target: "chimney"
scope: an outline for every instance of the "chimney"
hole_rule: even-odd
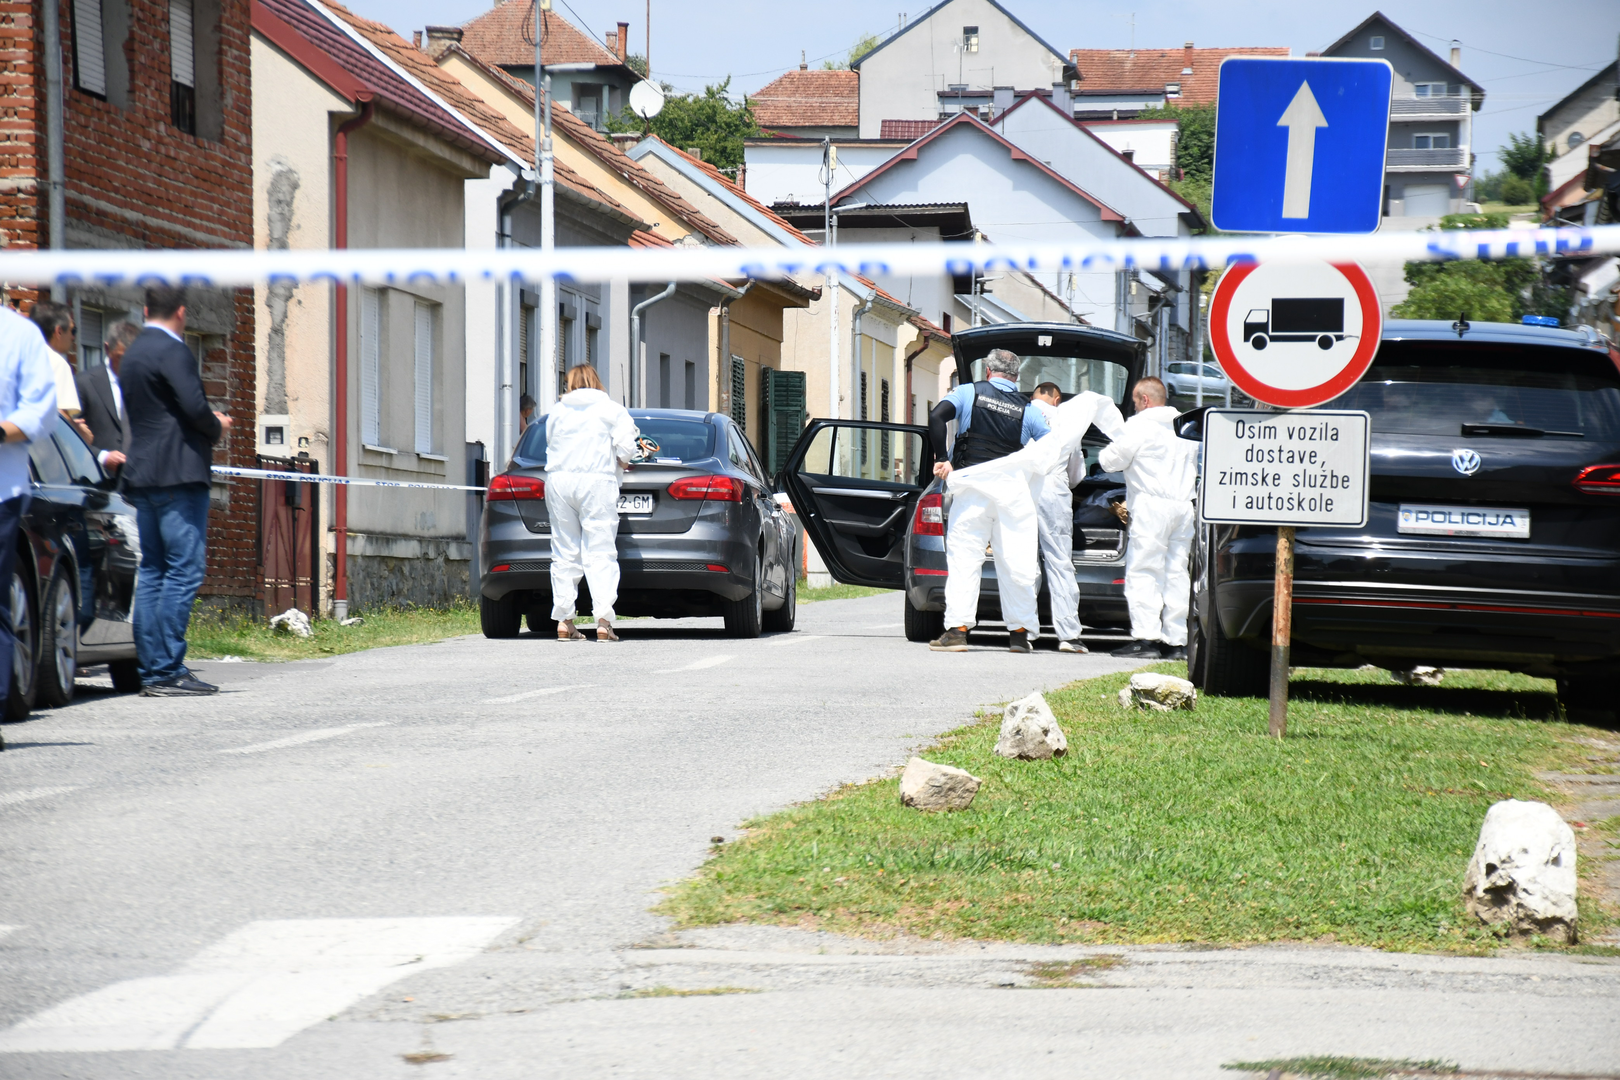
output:
[[[799,70],[803,71],[808,69],[808,65],[806,59],[806,54],[805,50],[801,50],[801,62],[799,66]]]
[[[435,26],[431,25],[426,27],[425,33],[428,53],[436,56],[452,44],[459,44],[463,34],[462,28],[458,26]]]
[[[1192,66],[1194,54],[1194,43],[1190,41],[1184,43],[1184,64],[1182,74],[1187,75],[1192,74]]]
[[[1460,41],[1454,39],[1451,44],[1450,53],[1450,64],[1455,68],[1460,68],[1461,52],[1461,46]]]
[[[1013,86],[994,86],[992,92],[992,103],[994,114],[998,116],[1011,108],[1015,100],[1015,91]]]
[[[701,147],[686,147],[686,153],[693,158],[699,161],[703,161],[703,152]]]
[[[414,47],[420,50],[422,45],[422,33],[419,29],[413,32],[413,43]]]
[[[617,25],[617,39],[616,52],[621,62],[627,61],[628,22],[620,21]]]

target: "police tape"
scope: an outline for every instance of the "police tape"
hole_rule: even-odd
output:
[[[1582,257],[1620,253],[1620,224],[1584,227],[1453,230],[1324,236],[1264,236],[1229,234],[1194,237],[1091,238],[1067,243],[1002,244],[943,243],[754,247],[711,246],[661,248],[596,247],[471,249],[217,250],[0,250],[0,282],[110,287],[164,282],[198,286],[319,283],[439,286],[552,277],[583,282],[766,279],[823,275],[832,271],[869,276],[1020,271],[1039,273],[1105,273],[1131,269],[1166,272],[1211,269],[1250,262],[1361,262],[1374,264],[1529,256]]]
[[[371,486],[380,487],[481,492],[488,488],[480,486],[439,484],[385,480],[285,471],[219,466],[212,466],[213,473],[224,477],[352,486]]]

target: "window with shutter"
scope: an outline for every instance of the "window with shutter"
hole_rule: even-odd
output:
[[[90,307],[81,307],[78,317],[79,330],[77,337],[80,354],[79,371],[88,371],[93,367],[104,362],[103,346],[105,321],[103,311]]]
[[[559,304],[558,313],[555,365],[559,398],[567,392],[566,375],[572,360],[572,338],[574,319],[566,317],[567,307]]]
[[[537,308],[531,305],[520,305],[520,315],[518,329],[518,346],[519,368],[518,389],[520,394],[534,394],[537,388],[530,381],[531,342],[533,338],[531,330]]]
[[[879,421],[887,423],[890,419],[890,383],[888,379],[880,379],[880,400]],[[892,447],[890,432],[885,431],[881,433],[880,444],[880,470],[886,476],[889,470]]]
[[[804,372],[761,368],[761,390],[762,428],[761,451],[768,476],[776,476],[782,469],[806,422],[806,376]]]
[[[171,68],[171,119],[174,127],[187,134],[196,135],[196,89],[195,28],[193,0],[170,0],[169,17]]]
[[[436,453],[434,435],[435,323],[435,305],[417,301],[415,308],[415,451],[420,454]]]
[[[734,422],[746,431],[747,408],[746,403],[746,362],[742,357],[733,355],[731,359],[731,376],[730,415]]]
[[[74,59],[75,84],[81,90],[105,97],[107,89],[105,42],[101,4],[102,0],[74,0],[73,9]]]
[[[379,373],[381,316],[379,290],[366,288],[361,290],[361,304],[359,333],[360,357],[360,420],[362,445],[381,446],[380,419],[380,384]]]

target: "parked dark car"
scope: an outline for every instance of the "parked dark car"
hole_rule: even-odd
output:
[[[1330,407],[1369,411],[1372,430],[1369,520],[1364,528],[1300,528],[1296,534],[1292,657],[1295,664],[1344,667],[1371,663],[1396,670],[1425,665],[1505,669],[1556,679],[1560,699],[1571,709],[1613,710],[1605,685],[1620,668],[1620,354],[1595,334],[1531,326],[1475,323],[1459,332],[1446,322],[1386,321],[1380,349],[1368,373]],[[1189,651],[1191,678],[1215,695],[1265,694],[1271,630],[1275,529],[1223,526],[1203,527],[1194,548]],[[1185,414],[1183,434],[1196,437],[1199,416]]]
[[[810,422],[788,459],[781,480],[832,576],[840,582],[904,590],[906,639],[921,643],[943,632],[946,533],[951,499],[934,476],[926,426],[819,418]],[[1027,395],[1042,382],[1055,382],[1066,395],[1089,389],[1110,396],[1130,415],[1130,388],[1143,371],[1144,344],[1127,334],[1074,324],[1004,324],[956,331],[953,338],[958,380],[963,383],[985,378],[985,358],[992,349],[1007,348],[1023,358],[1018,388]],[[1107,505],[1124,494],[1123,477],[1100,472],[1096,454],[1109,440],[1094,428],[1083,441],[1090,471],[1072,496],[1076,517],[1073,562],[1079,583],[1081,619],[1087,627],[1123,628],[1130,624],[1122,590],[1127,530]],[[985,559],[977,617],[981,623],[1001,623],[994,563]],[[1043,626],[1051,626],[1050,601],[1043,571],[1038,599]]]
[[[641,435],[641,450],[621,484],[618,548],[621,582],[615,610],[620,615],[666,618],[720,616],[732,637],[756,637],[763,631],[792,631],[796,616],[796,531],[778,503],[758,457],[741,430],[725,415],[681,410],[632,410]],[[521,437],[509,467],[490,481],[480,530],[481,624],[486,638],[517,636],[524,618],[533,631],[552,635],[549,518],[544,500],[546,424],[537,421]],[[590,608],[588,584],[581,582],[580,609]]]
[[[57,707],[71,702],[80,665],[107,663],[117,690],[131,693],[140,689],[131,616],[139,549],[134,509],[112,489],[116,481],[104,475],[91,450],[67,422],[58,417],[48,436],[30,444],[32,498],[19,530],[10,590],[13,633],[16,638],[11,687],[4,714],[10,720],[24,719],[37,702]]]

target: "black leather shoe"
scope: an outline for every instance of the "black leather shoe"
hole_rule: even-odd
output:
[[[1161,659],[1162,654],[1160,642],[1138,639],[1110,652],[1113,657],[1122,658]]]
[[[189,696],[208,696],[218,692],[219,687],[201,681],[190,675],[186,675],[177,678],[145,685],[141,689],[141,696],[166,697]]]
[[[1027,630],[1021,629],[1011,630],[1009,637],[1009,652],[1030,654],[1033,650]]]
[[[1187,658],[1186,646],[1165,646],[1162,651],[1162,659],[1172,661],[1185,661]]]

